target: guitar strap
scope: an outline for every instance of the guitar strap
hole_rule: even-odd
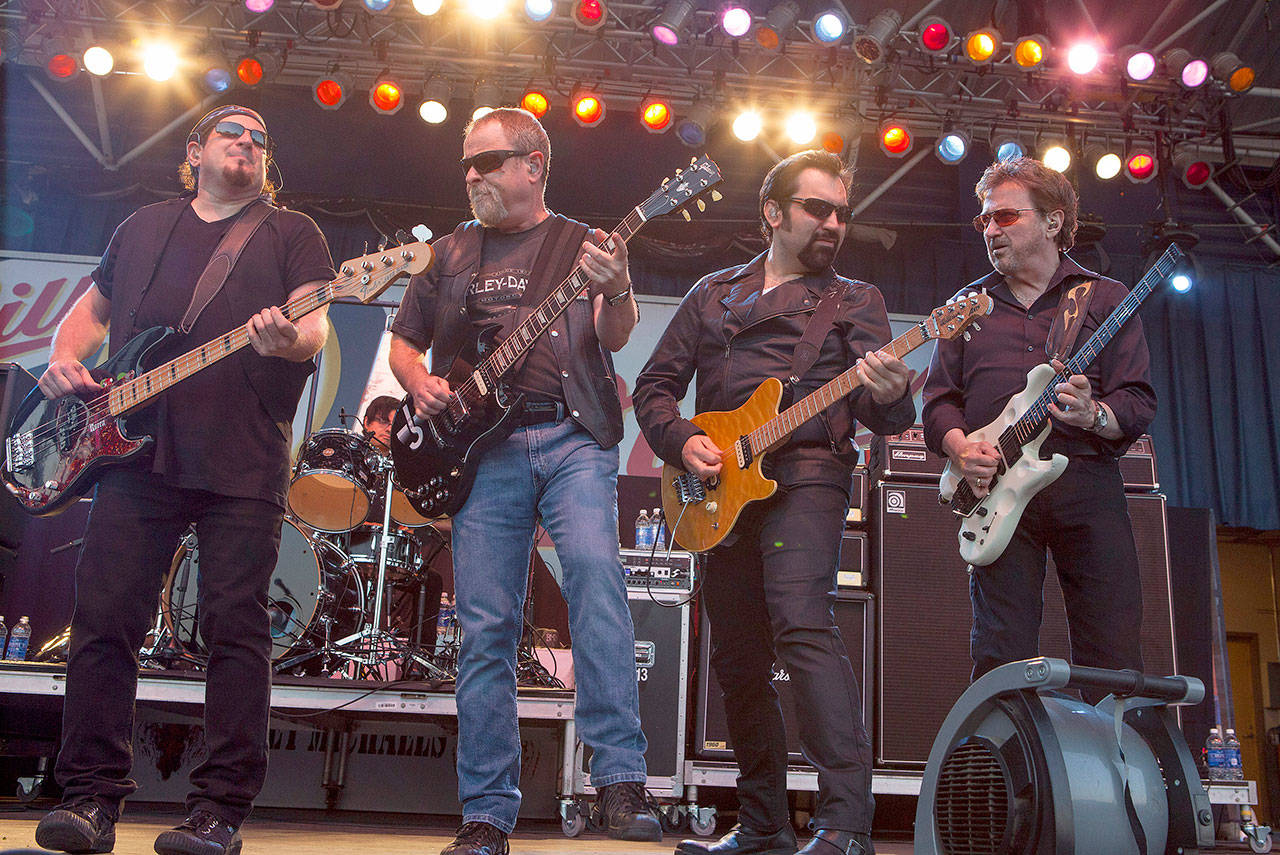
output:
[[[815,363],[820,353],[821,345],[831,327],[840,303],[846,293],[847,287],[843,281],[834,277],[825,290],[818,304],[794,350],[788,380],[794,386]]]
[[[1060,359],[1065,361],[1071,354],[1084,322],[1095,288],[1096,280],[1090,279],[1075,284],[1068,288],[1064,288],[1056,313],[1046,340],[1045,350],[1050,359]]]
[[[214,252],[196,284],[191,301],[179,326],[179,331],[185,335],[190,332],[199,316],[225,284],[243,250],[260,225],[278,208],[262,199],[258,199],[248,205],[224,235]]]
[[[544,239],[530,271],[529,283],[541,283],[549,276],[556,278],[556,285],[564,278],[559,273],[572,269],[588,230],[585,225],[574,220],[553,215],[553,223]],[[518,323],[523,323],[540,304],[540,300],[532,306],[522,306],[517,315]],[[528,352],[526,352],[511,377],[518,377],[523,372]]]

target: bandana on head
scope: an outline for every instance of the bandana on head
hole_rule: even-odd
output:
[[[262,125],[264,131],[266,131],[266,122],[259,113],[252,109],[234,104],[230,104],[215,108],[206,114],[196,123],[188,137],[188,143],[193,142],[203,144],[204,140],[202,138],[205,132],[223,118],[232,115],[246,115],[252,117]]]

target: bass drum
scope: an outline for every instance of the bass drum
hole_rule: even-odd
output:
[[[325,625],[331,623],[330,638],[336,640],[354,631],[362,621],[364,609],[364,590],[360,578],[337,547],[310,534],[287,517],[283,522],[278,559],[268,588],[268,608],[271,620],[272,661],[278,663],[323,646],[325,639]],[[174,558],[161,597],[161,618],[172,639],[184,652],[202,655],[208,652],[198,630],[197,585],[199,569],[199,548],[196,535],[192,533],[184,537]]]
[[[310,435],[301,448],[288,495],[289,511],[305,524],[318,531],[337,533],[349,531],[365,521],[378,494],[377,456],[368,441],[343,429],[324,429]]]

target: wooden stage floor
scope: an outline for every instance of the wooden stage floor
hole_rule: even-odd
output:
[[[276,812],[263,812],[262,817],[255,813],[244,828],[244,855],[408,855],[434,855],[452,840],[454,826],[443,819],[406,818],[286,820]],[[611,840],[600,835],[586,834],[570,840],[561,833],[557,823],[545,822],[523,823],[512,838],[511,855],[561,853],[575,855],[669,855],[684,834],[667,834],[662,843],[631,843]],[[155,836],[183,819],[179,811],[129,810],[117,829],[116,853],[123,855],[151,855]],[[10,850],[35,849],[34,832],[43,811],[19,809],[10,802],[11,811],[0,813],[0,855]],[[875,841],[877,855],[910,855],[912,848],[909,843]]]

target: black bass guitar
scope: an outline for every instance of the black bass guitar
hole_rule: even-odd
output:
[[[118,353],[91,374],[105,389],[87,398],[72,394],[51,400],[34,388],[16,409],[4,440],[3,482],[27,512],[41,517],[57,513],[88,491],[103,470],[138,456],[154,439],[127,421],[165,390],[250,344],[246,324],[193,350],[153,367],[159,353],[170,351],[177,332],[166,327],[153,327],[134,336]],[[293,321],[339,298],[354,297],[365,303],[375,297],[402,275],[424,271],[435,258],[429,244],[417,242],[352,259],[339,267],[339,277],[288,302],[280,311]]]
[[[477,360],[456,359],[446,379],[455,396],[443,412],[422,420],[415,416],[412,400],[406,396],[395,416],[392,427],[391,449],[396,481],[417,511],[429,518],[455,514],[463,505],[469,494],[481,454],[509,436],[514,429],[514,418],[520,411],[524,396],[509,394],[504,383],[534,344],[589,286],[589,279],[578,264],[572,272],[527,318],[498,344],[492,329],[482,333],[475,349]],[[716,164],[704,156],[669,178],[641,204],[632,210],[614,232],[624,241],[630,238],[650,219],[682,209],[695,200],[700,210],[706,205],[699,197],[709,192],[723,180]]]

